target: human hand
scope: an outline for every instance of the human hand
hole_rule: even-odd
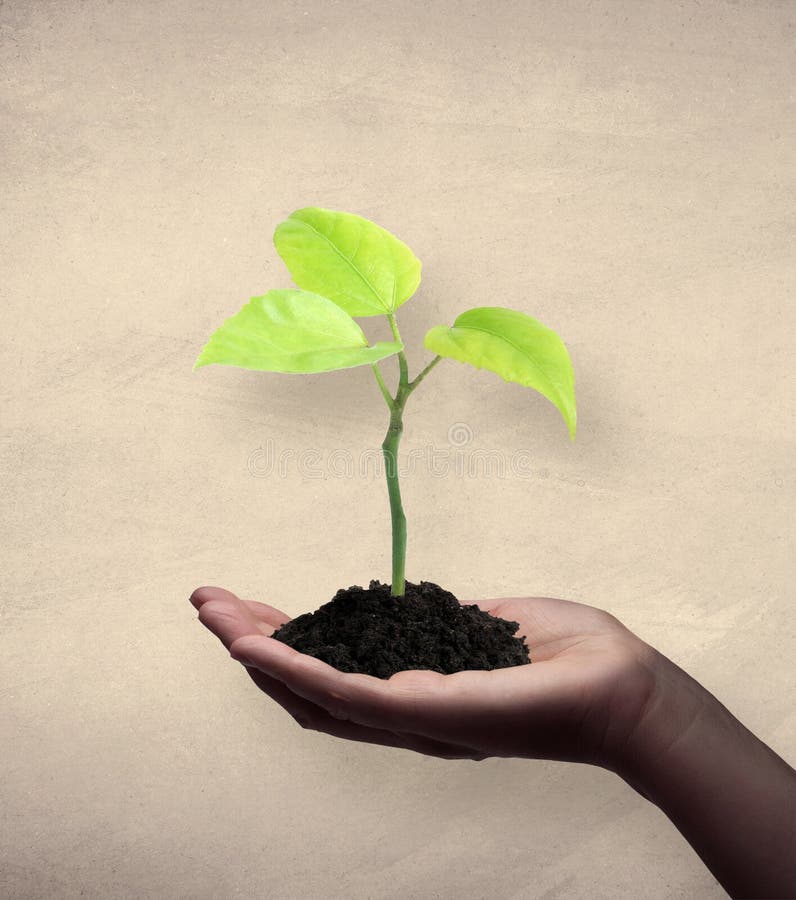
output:
[[[241,662],[256,685],[289,712],[302,727],[343,738],[401,748],[441,758],[482,760],[492,756],[548,759],[592,764],[615,770],[655,689],[655,652],[609,613],[591,606],[555,598],[513,598],[479,601],[477,605],[490,614],[518,622],[531,651],[532,664],[488,671],[465,671],[447,675],[427,670],[402,671],[385,680],[364,674],[341,672],[268,636],[291,617],[267,604],[244,600],[219,587],[200,587],[190,597],[202,623],[220,638],[232,657]]]

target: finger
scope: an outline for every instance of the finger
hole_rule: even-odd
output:
[[[274,624],[274,628],[290,620],[290,616],[280,609],[265,603],[249,600],[241,600],[257,618]],[[189,600],[198,611],[207,601],[220,599],[233,600],[240,600],[232,592],[220,587],[205,586],[195,589]]]
[[[245,670],[254,683],[291,715],[302,728],[320,731],[336,736],[393,746],[400,746],[397,736],[386,730],[371,729],[348,722],[334,719],[322,708],[308,700],[295,694],[281,681],[268,675],[256,668],[245,666]]]
[[[250,635],[272,634],[276,626],[256,617],[247,604],[232,593],[221,588],[202,588],[192,594],[192,601],[199,609],[198,617],[202,624],[215,634],[227,648],[239,637]]]
[[[194,590],[189,599],[193,606],[199,611],[206,602],[217,599],[227,599],[236,595],[223,588],[212,586],[203,586]]]
[[[342,673],[318,659],[298,652],[284,644],[266,637],[251,636],[239,639],[229,650],[234,659],[251,662],[261,670],[285,683],[293,692],[326,709],[332,717],[370,726],[466,745],[473,721],[477,720],[481,730],[493,722],[509,707],[517,707],[519,696],[524,707],[532,702],[544,680],[537,675],[529,676],[531,667],[526,666],[488,671],[466,671],[447,675],[421,670],[401,672],[386,680],[359,673]],[[517,672],[522,668],[522,690],[518,690]]]
[[[277,608],[265,603],[249,600],[242,601],[247,605],[254,616],[259,620],[266,623],[274,628],[278,627],[291,620],[291,617]]]
[[[204,587],[194,592],[190,600],[200,612],[200,620],[220,637],[227,647],[238,637],[250,634],[252,626],[258,627],[265,624],[270,632],[279,624],[290,619],[283,612],[266,604],[240,600],[237,596],[222,588]],[[402,748],[406,745],[399,736],[389,731],[369,728],[333,718],[326,710],[295,694],[281,682],[256,669],[247,668],[247,672],[258,687],[282,705],[302,727],[323,732],[338,737]],[[429,744],[427,750],[451,752],[451,748],[437,748]]]
[[[445,759],[471,758],[480,760],[486,757],[469,749],[412,735],[399,735],[387,729],[373,728],[332,716],[328,711],[290,690],[283,682],[257,669],[247,667],[247,672],[259,687],[286,709],[301,726],[342,738],[404,749]],[[274,607],[252,601],[245,601],[223,588],[202,587],[192,593],[190,600],[199,611],[199,620],[220,638],[228,649],[236,639],[259,633],[270,633],[290,617]]]
[[[408,733],[402,733],[401,739],[405,748],[420,754],[447,760],[461,760],[482,761],[493,755],[481,751],[444,742]]]
[[[303,729],[312,730],[342,739],[410,750],[424,755],[447,759],[470,759],[481,761],[487,756],[469,748],[432,740],[411,734],[397,734],[388,730],[373,728],[333,718],[326,710],[295,694],[283,683],[253,667],[245,667],[250,677],[259,688],[278,703]]]

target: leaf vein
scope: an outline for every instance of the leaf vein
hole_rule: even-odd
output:
[[[533,367],[540,377],[558,392],[562,391],[562,386],[556,381],[551,378],[547,372],[543,369],[520,347],[512,341],[503,335],[486,328],[464,325],[454,325],[454,329],[469,330],[484,333],[503,341],[512,347]]]
[[[384,300],[376,290],[364,274],[353,261],[352,259],[348,257],[325,235],[308,222],[301,220],[303,224],[328,243],[331,248],[346,262],[351,266],[351,267],[359,276],[378,301],[381,306],[384,307]]]

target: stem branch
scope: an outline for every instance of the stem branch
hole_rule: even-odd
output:
[[[414,390],[417,386],[437,364],[441,361],[442,357],[437,355],[410,383],[409,386],[410,390]]]
[[[380,389],[383,396],[391,412],[394,407],[394,400],[387,387],[377,363],[373,363],[372,367]]]

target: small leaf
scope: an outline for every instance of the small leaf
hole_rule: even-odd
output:
[[[215,331],[201,353],[193,369],[213,363],[240,367],[247,369],[288,373],[313,373],[347,368],[374,363],[401,350],[400,342],[378,342],[370,347],[361,328],[346,312],[327,298],[308,292],[296,290],[271,290],[266,295],[252,298],[250,302]]]
[[[414,293],[420,282],[421,264],[409,247],[385,229],[366,219],[351,213],[307,207],[294,212],[276,228],[273,239],[277,251],[287,266],[296,285],[329,298],[352,316],[372,316],[392,313]]]
[[[500,307],[481,307],[466,311],[457,317],[452,327],[437,326],[429,330],[425,338],[425,346],[434,353],[495,372],[505,380],[533,388],[549,399],[560,411],[574,440],[576,428],[576,406],[574,390],[574,375],[570,359],[564,343],[556,333],[524,313]]]

